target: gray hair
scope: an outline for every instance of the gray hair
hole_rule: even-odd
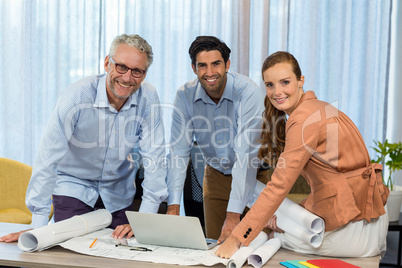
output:
[[[153,56],[152,47],[148,44],[146,40],[136,34],[132,35],[123,34],[114,38],[110,48],[109,55],[111,57],[113,57],[116,51],[118,46],[122,44],[125,44],[131,47],[137,48],[141,53],[146,53],[147,55],[147,60],[146,69],[148,70],[153,61]]]

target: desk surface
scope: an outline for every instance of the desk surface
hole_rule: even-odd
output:
[[[0,243],[0,265],[23,267],[110,267],[118,268],[121,267],[129,267],[139,263],[143,267],[182,267],[182,266],[133,261],[129,260],[122,260],[107,258],[84,255],[67,250],[59,246],[54,247],[43,251],[30,253],[21,251],[18,247],[16,243]],[[280,261],[291,260],[301,260],[325,258],[320,256],[301,254],[283,249],[280,249],[267,263],[264,267],[283,268],[279,263]],[[343,260],[355,265],[366,268],[379,268],[379,257],[372,257],[370,258],[344,258]],[[0,236],[13,232],[27,229],[27,225],[4,223],[0,223]],[[213,267],[225,267],[222,265],[217,265]],[[188,266],[191,267],[207,267],[205,266]]]

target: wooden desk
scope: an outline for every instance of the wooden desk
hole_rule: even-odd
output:
[[[22,267],[110,267],[118,268],[123,267],[183,267],[183,266],[163,264],[158,264],[147,262],[130,261],[84,255],[70,251],[58,246],[42,251],[30,253],[21,251],[18,247],[16,243],[0,243],[0,265]],[[279,263],[280,261],[291,260],[302,260],[324,258],[319,256],[309,255],[305,255],[289,251],[281,248],[264,267],[275,268],[284,268]],[[366,268],[379,268],[379,257],[372,257],[370,258],[344,258],[343,260],[358,266]],[[0,237],[9,233],[27,229],[27,225],[4,223],[0,223]],[[207,267],[205,266],[189,266],[190,268],[195,267]],[[213,267],[225,267],[222,265],[216,265]]]

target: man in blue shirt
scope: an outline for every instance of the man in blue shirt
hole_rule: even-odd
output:
[[[188,82],[178,89],[175,99],[171,132],[168,175],[167,179],[169,195],[168,200],[168,214],[178,215],[190,152],[194,139],[200,149],[207,164],[205,168],[203,183],[204,218],[207,237],[223,241],[240,221],[240,217],[246,206],[252,199],[257,175],[265,184],[268,180],[268,172],[256,173],[260,166],[257,154],[260,145],[258,139],[261,133],[263,102],[266,93],[249,78],[239,74],[228,72],[230,65],[229,55],[231,51],[221,40],[212,36],[199,36],[191,45],[189,51],[192,62],[192,69],[197,76],[195,80]]]
[[[26,202],[33,215],[31,227],[36,228],[47,224],[53,196],[54,220],[58,221],[99,208],[105,208],[112,213],[111,228],[116,228],[114,236],[120,238],[130,231],[125,211],[130,209],[136,191],[134,181],[141,157],[144,169],[143,195],[140,211],[154,213],[158,211],[160,203],[167,198],[165,158],[164,139],[164,132],[158,95],[154,87],[144,80],[153,59],[152,47],[138,35],[129,36],[124,34],[115,38],[111,46],[109,54],[104,61],[105,74],[85,78],[69,86],[60,96],[41,141],[26,196]],[[18,240],[19,232],[1,238],[0,241],[10,242]]]

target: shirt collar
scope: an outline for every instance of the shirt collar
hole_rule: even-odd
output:
[[[107,96],[106,85],[106,80],[107,74],[106,74],[101,77],[97,87],[97,91],[95,101],[93,105],[93,107],[98,107],[114,109],[115,108],[111,107],[110,103]],[[130,96],[121,109],[121,110],[125,110],[128,109],[133,106],[138,106],[138,101],[142,93],[142,84],[139,89],[132,95]]]
[[[227,99],[231,101],[233,101],[234,87],[234,78],[228,71],[227,75],[227,79],[224,91],[222,96],[219,102],[222,102],[223,99]],[[200,82],[198,81],[196,90],[194,98],[194,102],[195,102],[201,99],[204,103],[210,103],[215,104],[208,95],[207,95]]]

